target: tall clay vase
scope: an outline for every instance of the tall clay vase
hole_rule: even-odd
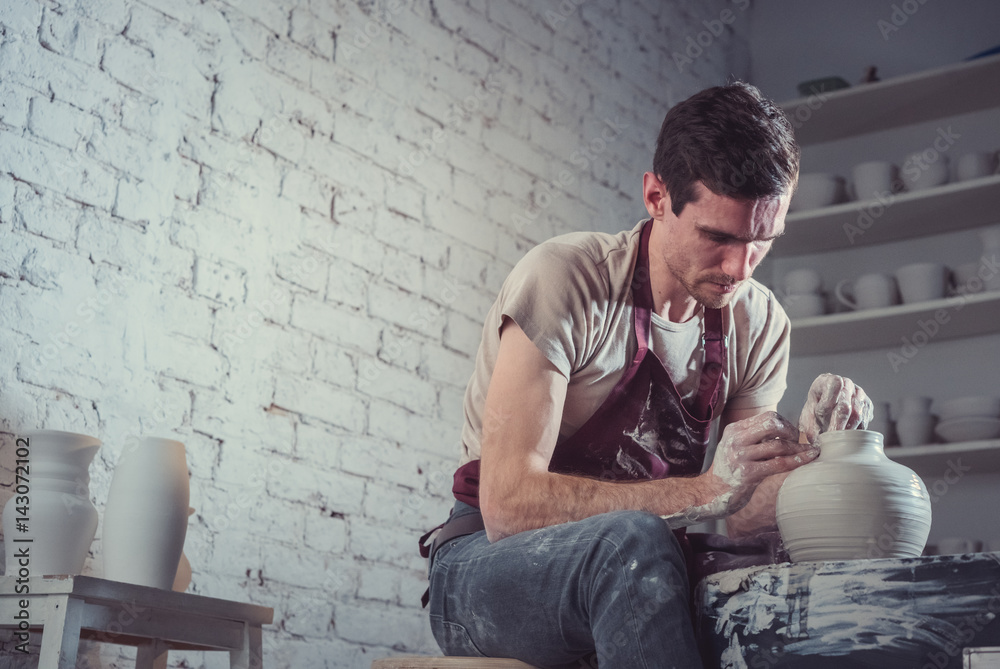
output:
[[[862,429],[822,433],[816,442],[821,451],[817,459],[796,469],[786,478],[777,496],[777,522],[786,549],[794,562],[844,559],[917,557],[922,553],[931,527],[931,507],[929,495],[923,482],[912,470],[887,458],[883,450],[883,434]]]
[[[89,496],[89,465],[102,444],[98,439],[85,435],[59,431],[37,431],[24,434],[15,444],[15,475],[12,488],[14,495],[5,505],[2,516],[6,547],[6,576],[21,575],[23,568],[31,576],[80,574],[97,529],[98,513]],[[28,558],[19,557],[27,549]]]
[[[106,579],[170,590],[174,581],[186,534],[188,515],[189,487],[184,445],[179,441],[157,438],[146,438],[126,446],[115,469],[104,514],[103,535],[104,574]]]

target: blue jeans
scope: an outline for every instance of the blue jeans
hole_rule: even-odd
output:
[[[622,511],[520,533],[490,544],[483,531],[447,542],[436,552],[430,571],[430,622],[435,639],[447,655],[507,657],[544,667],[587,667],[641,669],[694,669],[702,667],[690,615],[688,582],[681,545],[662,519],[646,512]],[[457,501],[452,516],[476,510]]]

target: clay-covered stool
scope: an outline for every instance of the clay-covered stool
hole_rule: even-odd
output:
[[[1000,553],[975,553],[971,554],[911,558],[789,563],[721,572],[702,579],[696,588],[697,632],[707,666],[782,669],[843,669],[849,667],[878,667],[882,669],[961,669],[964,649],[1000,646]]]
[[[376,660],[371,664],[372,669],[533,669],[532,665],[526,664],[517,660],[496,658],[458,657],[444,657],[413,656],[409,657],[395,657]]]

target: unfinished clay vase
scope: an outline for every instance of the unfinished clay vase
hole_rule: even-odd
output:
[[[2,518],[6,544],[6,576],[20,575],[23,568],[32,576],[80,574],[98,526],[98,512],[91,502],[89,492],[89,465],[102,444],[95,437],[67,432],[46,430],[26,433],[15,442],[12,462],[16,470],[11,490],[14,494],[5,505]],[[26,559],[17,556],[25,550],[29,553]]]
[[[189,485],[184,446],[180,441],[157,438],[144,438],[126,446],[115,469],[104,514],[103,535],[104,575],[107,579],[170,590],[174,583],[185,539],[188,519]]]
[[[931,504],[925,484],[912,470],[887,458],[883,450],[883,434],[866,430],[845,430],[822,433],[816,443],[821,451],[817,459],[795,470],[787,477],[777,496],[777,521],[785,547],[794,562],[826,560],[915,557],[921,555],[931,526]]]

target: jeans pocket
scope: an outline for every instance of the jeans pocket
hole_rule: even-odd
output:
[[[465,627],[459,624],[445,621],[439,616],[432,615],[430,620],[433,635],[444,653],[450,656],[486,657],[473,642]]]

